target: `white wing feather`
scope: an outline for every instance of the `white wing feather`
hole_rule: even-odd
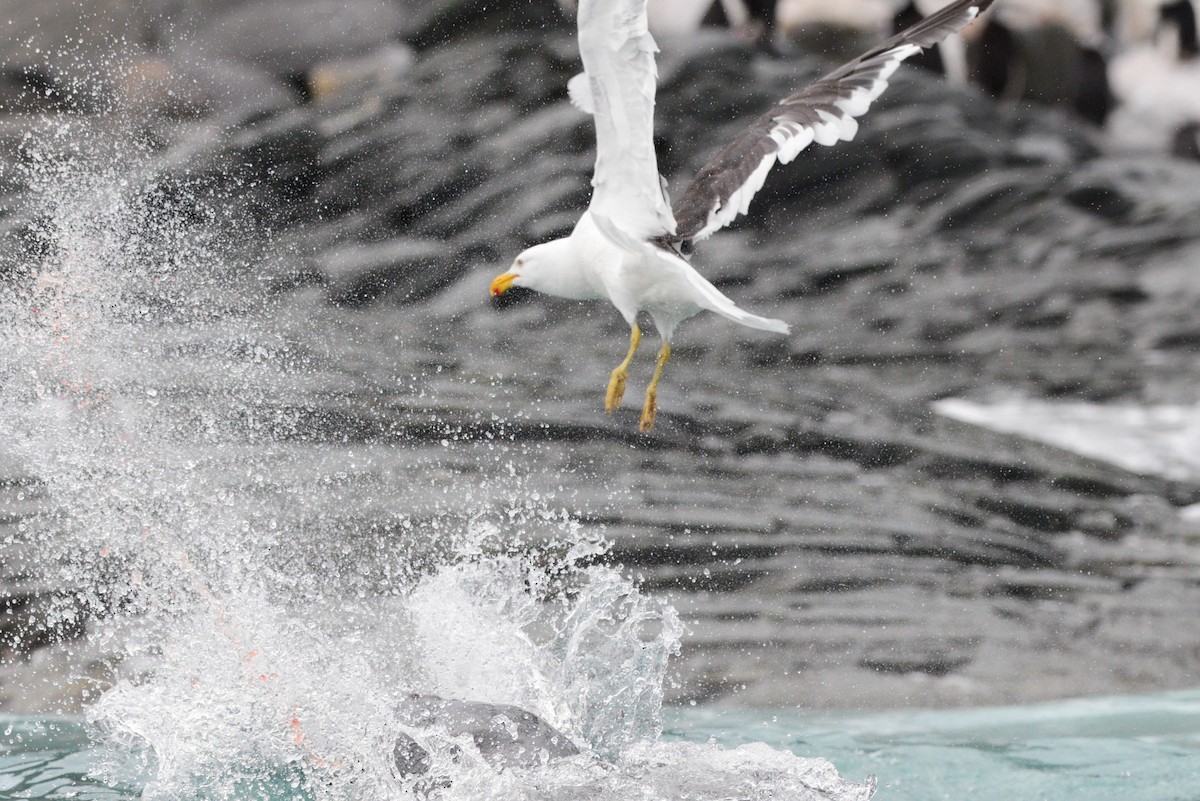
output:
[[[597,154],[592,183],[594,189],[590,209],[613,222],[631,235],[642,240],[675,233],[675,221],[660,181],[653,141],[653,119],[657,74],[654,56],[658,49],[647,27],[646,0],[580,0],[578,15],[580,49],[590,92],[574,91],[575,98],[590,96],[597,141]]]

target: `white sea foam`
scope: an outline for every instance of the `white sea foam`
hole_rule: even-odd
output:
[[[1200,479],[1200,406],[1112,404],[1096,404],[1081,402],[1049,402],[1032,399],[1011,400],[993,403],[981,403],[960,399],[946,399],[935,403],[934,408],[945,416],[1000,431],[1015,434],[1108,462],[1138,473],[1155,474],[1178,480]]]

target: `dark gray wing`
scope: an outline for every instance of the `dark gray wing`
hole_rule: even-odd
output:
[[[657,239],[664,244],[686,240],[702,240],[748,211],[751,199],[761,188],[773,164],[790,162],[809,144],[831,145],[854,138],[858,128],[857,120],[888,85],[888,80],[902,61],[963,28],[989,7],[994,0],[958,0],[776,104],[722,149],[701,170],[675,204],[676,234]]]

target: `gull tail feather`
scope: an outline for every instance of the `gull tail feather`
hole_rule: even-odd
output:
[[[790,325],[782,320],[758,316],[744,311],[736,306],[729,308],[716,308],[710,309],[726,318],[751,328],[783,334],[790,334]]]
[[[703,299],[702,307],[714,312],[732,321],[753,328],[783,334],[791,333],[789,324],[779,319],[767,318],[752,314],[741,309],[705,278],[684,262],[680,261],[685,268],[687,277],[692,286],[698,290]]]

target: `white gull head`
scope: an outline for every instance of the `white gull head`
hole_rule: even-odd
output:
[[[514,260],[509,269],[494,279],[491,285],[491,294],[497,297],[513,286],[528,288],[547,294],[574,299],[594,299],[599,297],[579,257],[571,237],[567,237],[536,245],[521,252]]]

